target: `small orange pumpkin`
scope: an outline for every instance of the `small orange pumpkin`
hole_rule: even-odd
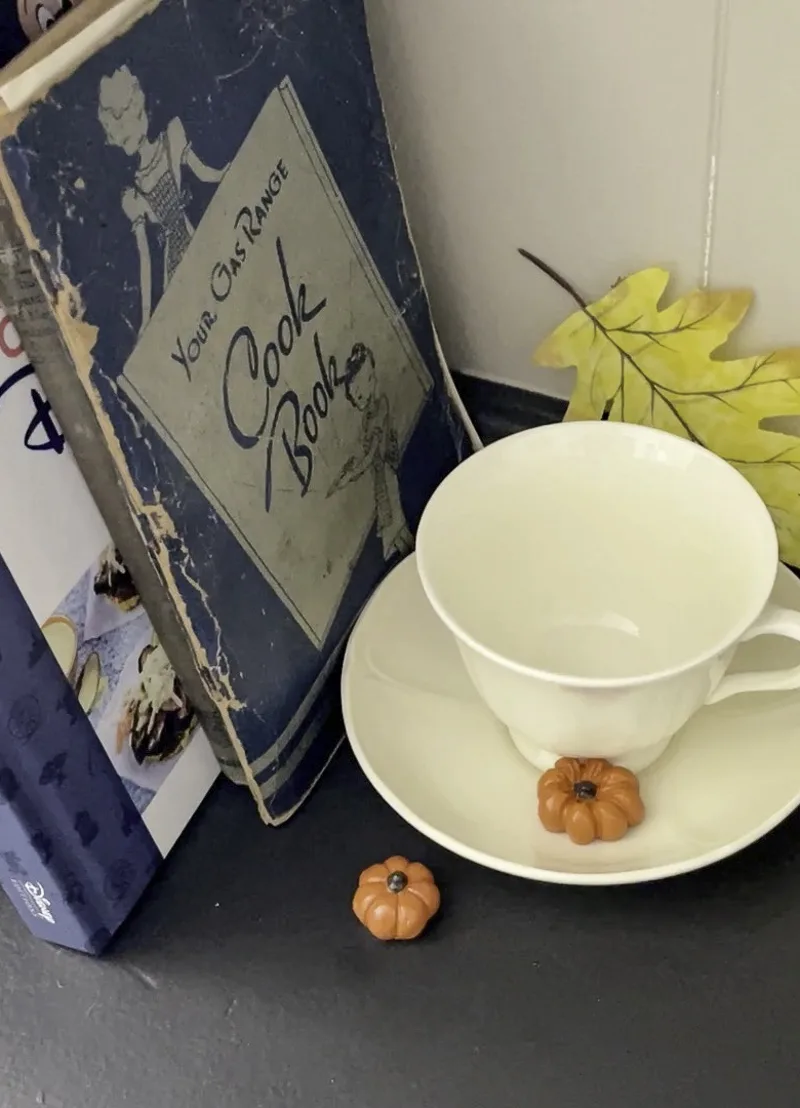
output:
[[[412,862],[401,856],[392,856],[384,862],[369,867],[361,873],[353,902],[353,910],[360,922],[376,937],[382,940],[410,940],[418,937],[438,910],[440,905],[440,894],[430,870],[420,863]]]
[[[638,779],[631,771],[602,759],[560,758],[554,768],[544,773],[538,782],[539,818],[549,832],[565,832],[574,844],[587,845],[596,839],[614,841],[621,839],[629,828],[641,823],[645,815],[645,809],[640,796]]]

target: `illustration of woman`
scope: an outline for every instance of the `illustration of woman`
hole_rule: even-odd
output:
[[[175,117],[153,141],[149,137],[149,124],[142,87],[127,66],[123,65],[110,76],[103,77],[100,83],[98,116],[109,144],[119,147],[130,157],[138,160],[132,187],[126,188],[122,195],[122,208],[132,227],[139,252],[142,311],[141,331],[145,328],[153,311],[152,266],[147,231],[147,223],[157,226],[163,249],[163,272],[162,295],[187,248],[195,231],[186,215],[182,181],[184,166],[200,181],[216,185],[226,173],[208,166],[193,152],[181,120]]]
[[[344,384],[347,399],[362,415],[358,452],[348,459],[327,492],[328,498],[343,487],[368,473],[372,475],[377,513],[377,530],[386,560],[397,554],[406,554],[413,548],[413,539],[403,511],[397,474],[400,462],[400,452],[387,396],[379,389],[374,354],[363,343],[356,343],[345,365]]]

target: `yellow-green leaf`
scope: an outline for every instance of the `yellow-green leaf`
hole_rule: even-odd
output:
[[[800,416],[800,349],[783,349],[763,356],[727,359],[712,356],[725,343],[746,314],[753,296],[747,291],[695,291],[661,308],[660,303],[670,277],[664,269],[652,268],[635,273],[618,283],[605,297],[575,312],[542,342],[534,354],[535,365],[577,368],[577,380],[567,411],[566,419],[609,419],[651,425],[698,442],[734,464],[759,492],[776,522],[783,560],[800,567],[800,437],[762,427],[763,421],[776,416]]]

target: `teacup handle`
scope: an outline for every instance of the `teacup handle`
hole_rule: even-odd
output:
[[[800,665],[786,669],[765,671],[752,671],[725,675],[707,699],[706,704],[713,704],[739,693],[759,691],[780,691],[800,688]],[[800,611],[768,604],[762,613],[742,637],[740,641],[744,642],[763,635],[776,635],[800,641]]]

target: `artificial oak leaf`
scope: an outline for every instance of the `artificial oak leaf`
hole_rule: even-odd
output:
[[[695,291],[662,308],[658,305],[670,278],[664,269],[653,268],[640,271],[619,282],[601,299],[585,307],[566,281],[559,281],[582,306],[543,341],[534,353],[534,364],[556,368],[576,367],[577,379],[566,414],[568,420],[604,418],[653,426],[696,441],[735,465],[761,495],[770,510],[778,532],[783,560],[800,566],[800,437],[763,427],[763,421],[779,416],[800,416],[800,349],[782,349],[766,355],[726,360],[712,355],[725,343],[745,315],[753,299],[750,291]],[[541,262],[524,252],[529,259],[553,275]]]

